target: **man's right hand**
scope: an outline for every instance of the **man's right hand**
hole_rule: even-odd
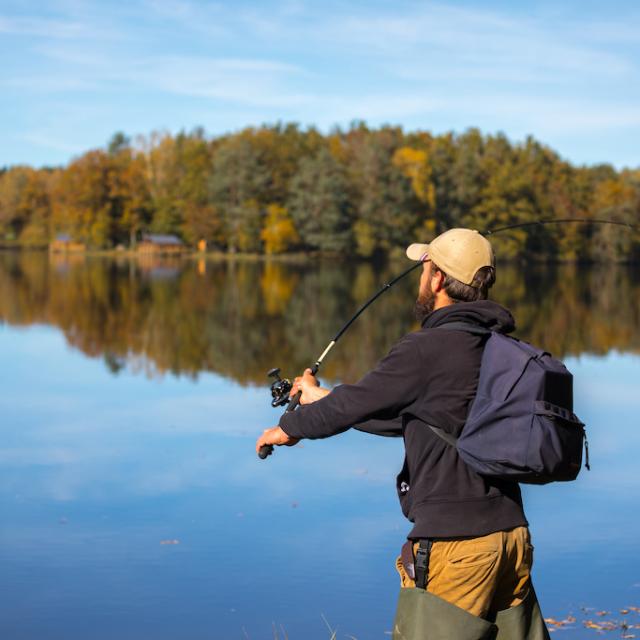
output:
[[[294,396],[300,391],[302,394],[300,400],[300,404],[310,404],[320,399],[330,393],[330,390],[320,387],[318,382],[312,372],[309,368],[304,371],[303,375],[295,378],[290,392],[290,396]]]

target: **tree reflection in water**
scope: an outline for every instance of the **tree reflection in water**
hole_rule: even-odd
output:
[[[69,343],[90,357],[101,357],[114,374],[124,367],[142,370],[151,377],[169,372],[196,377],[200,371],[213,371],[244,384],[266,385],[266,370],[279,365],[285,375],[294,375],[313,362],[337,330],[372,293],[406,266],[403,262],[383,267],[365,263],[309,260],[303,264],[265,261],[139,260],[22,253],[0,254],[0,319],[12,325],[48,324],[62,329]],[[640,350],[640,277],[637,267],[556,265],[506,266],[500,266],[493,298],[512,310],[518,323],[517,335],[560,356]],[[330,380],[355,381],[384,354],[397,337],[416,327],[411,315],[418,277],[417,271],[387,293],[359,319],[324,364],[321,377]]]

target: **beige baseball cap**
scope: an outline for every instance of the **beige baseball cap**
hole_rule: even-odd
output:
[[[475,230],[463,228],[453,228],[436,237],[428,244],[413,243],[407,248],[406,253],[411,260],[420,261],[431,260],[447,274],[464,284],[471,285],[475,275],[480,268],[487,266],[495,266],[495,258],[491,245],[487,239]]]

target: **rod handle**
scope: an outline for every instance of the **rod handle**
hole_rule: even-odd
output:
[[[298,406],[300,402],[301,396],[302,395],[300,391],[298,391],[291,399],[286,409],[286,412],[290,412],[295,410]]]
[[[295,410],[300,403],[301,393],[299,390],[291,399],[286,409],[286,412],[290,412]],[[316,362],[311,369],[312,376],[315,376],[319,369],[319,364],[320,363]]]
[[[273,453],[273,445],[263,445],[260,449],[258,454],[259,458],[263,460]]]
[[[271,445],[263,445],[260,449],[258,454],[259,458],[263,460],[273,453],[274,447]],[[291,399],[287,407],[286,412],[294,411],[298,405],[301,397],[301,392],[297,392]]]

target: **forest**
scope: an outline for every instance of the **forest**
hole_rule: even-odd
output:
[[[356,122],[350,128],[326,133],[292,124],[254,127],[223,136],[208,136],[202,128],[174,135],[156,132],[133,139],[117,132],[104,148],[90,150],[61,167],[13,166],[0,170],[0,245],[4,247],[45,247],[59,234],[65,234],[92,250],[134,249],[144,233],[176,234],[191,249],[204,239],[208,250],[227,254],[347,253],[364,258],[398,255],[410,241],[426,241],[447,228],[461,225],[485,231],[512,224],[547,219],[612,219],[630,227],[583,223],[525,227],[494,237],[499,258],[576,262],[640,262],[640,232],[632,226],[640,223],[640,168],[617,170],[612,165],[574,166],[550,148],[530,137],[521,142],[512,142],[504,134],[486,135],[476,129],[439,135],[387,126],[374,129]]]

